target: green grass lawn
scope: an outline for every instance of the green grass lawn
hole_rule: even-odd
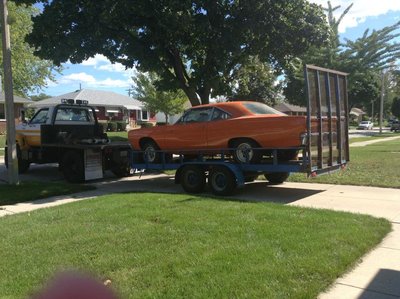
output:
[[[400,177],[399,173],[400,165],[400,139],[381,142],[362,147],[350,147],[350,162],[345,171],[336,172],[335,174],[324,175],[311,179],[306,178],[305,174],[293,174],[289,177],[289,181],[296,182],[312,182],[338,184],[351,185],[373,186],[380,187],[400,188]]]
[[[387,133],[378,134],[370,136],[360,137],[358,137],[350,138],[349,141],[350,144],[354,143],[359,142],[367,141],[380,139],[388,137],[393,137],[400,136],[399,134],[392,133],[386,132]]]
[[[127,141],[128,139],[128,132],[124,131],[122,132],[107,132],[107,135],[111,141]]]
[[[95,189],[95,187],[83,185],[62,183],[63,182],[23,182],[16,186],[4,184],[0,184],[0,205],[8,205],[28,201],[44,198],[52,196],[59,195],[70,194]]]
[[[110,279],[121,298],[314,298],[331,284],[364,254],[376,245],[391,229],[388,221],[367,216],[286,206],[270,203],[252,203],[191,196],[148,193],[130,193],[109,195],[86,201],[7,217],[0,219],[0,274],[0,294],[6,298],[25,298],[44,283],[57,271],[72,268],[90,272],[102,280]]]
[[[6,135],[0,135],[0,156],[4,156],[4,150],[1,149],[5,147],[6,139]]]

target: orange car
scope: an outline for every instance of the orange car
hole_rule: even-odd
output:
[[[236,161],[241,163],[250,162],[258,162],[267,151],[256,150],[263,147],[268,149],[298,147],[304,145],[306,138],[306,116],[289,116],[261,103],[245,101],[236,102],[226,102],[197,106],[187,110],[179,120],[174,125],[159,126],[148,128],[143,128],[129,131],[128,138],[133,148],[144,151],[144,157],[149,162],[156,162],[160,158],[157,151],[161,150],[177,154],[181,153],[212,152],[221,152],[221,149],[229,149]],[[291,160],[297,156],[297,150],[283,150],[277,153],[280,160]]]

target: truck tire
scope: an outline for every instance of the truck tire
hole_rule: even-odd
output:
[[[262,157],[262,152],[259,150],[254,150],[259,146],[254,141],[246,139],[238,139],[232,144],[234,149],[233,152],[233,156],[234,160],[238,163],[259,163]]]
[[[18,173],[21,174],[26,173],[28,170],[30,166],[30,161],[24,160],[23,161],[21,151],[18,145],[17,146],[17,150],[18,168]],[[5,165],[8,170],[8,151],[7,147],[5,147],[4,158]]]
[[[180,181],[183,188],[187,193],[199,193],[203,191],[205,187],[206,183],[206,178],[204,170],[200,166],[192,165],[187,165],[182,168],[181,173]]]
[[[222,166],[218,166],[213,168],[209,173],[209,178],[208,182],[210,187],[213,194],[218,195],[231,195],[235,191],[236,187],[236,182],[234,174],[226,167]]]
[[[276,185],[274,184],[281,184],[287,180],[290,174],[291,173],[285,172],[277,172],[275,173],[268,173],[264,174],[265,178],[269,181],[269,183]]]
[[[84,181],[84,167],[83,156],[81,152],[73,150],[72,150],[65,152],[62,158],[62,171],[65,178],[68,182],[73,183],[80,183]]]
[[[130,167],[129,163],[113,163],[115,164],[111,166],[111,172],[117,177],[126,177],[130,176],[133,172],[132,168]]]

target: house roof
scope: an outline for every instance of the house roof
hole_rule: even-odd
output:
[[[23,104],[28,103],[32,103],[32,101],[28,99],[24,98],[14,95],[13,97],[14,99],[14,103],[21,103]],[[0,93],[0,103],[4,103],[5,101],[5,95],[4,93]]]
[[[274,108],[277,110],[285,113],[286,112],[307,112],[307,111],[306,107],[302,107],[300,106],[294,105],[287,103],[281,103],[277,105]]]
[[[88,104],[94,106],[115,107],[124,107],[129,110],[140,110],[144,107],[143,103],[139,101],[124,95],[113,92],[107,91],[84,89],[68,93],[54,97],[32,103],[30,106],[38,108],[44,106],[55,105],[61,103],[61,99],[87,100],[90,103]]]
[[[362,109],[357,108],[353,107],[354,108],[351,108],[350,114],[354,114],[352,115],[358,116],[366,114]]]

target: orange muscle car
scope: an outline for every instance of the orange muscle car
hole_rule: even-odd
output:
[[[245,101],[226,102],[197,106],[187,110],[175,124],[130,130],[128,136],[129,141],[134,149],[144,151],[144,156],[147,162],[156,162],[159,158],[158,151],[163,150],[173,153],[192,153],[197,151],[212,152],[221,152],[221,149],[230,149],[229,151],[237,162],[258,162],[266,152],[256,148],[268,148],[266,149],[297,147],[304,145],[306,138],[306,116],[289,116],[261,103]],[[279,160],[291,160],[297,156],[297,150],[282,150],[278,155]]]

